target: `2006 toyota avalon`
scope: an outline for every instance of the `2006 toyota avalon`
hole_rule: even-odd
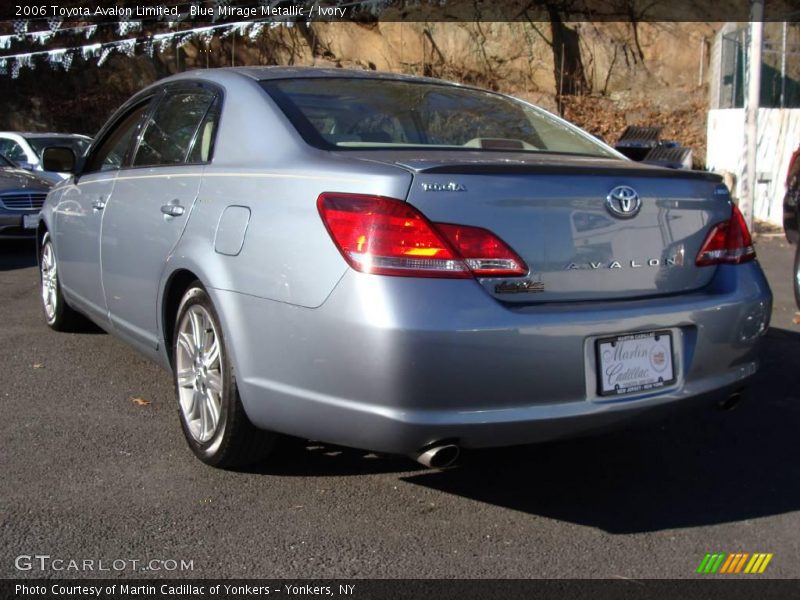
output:
[[[291,68],[235,68],[179,74],[143,89],[114,114],[79,165],[68,148],[47,148],[45,168],[75,173],[48,195],[38,232],[44,314],[52,329],[73,328],[80,312],[173,372],[181,422],[190,447],[204,462],[224,468],[265,458],[279,433],[389,453],[406,453],[431,466],[450,465],[460,449],[530,443],[608,429],[655,408],[723,400],[739,392],[758,367],[757,346],[768,325],[772,295],[758,263],[746,224],[717,175],[667,170],[631,162],[584,132],[534,106],[500,94],[434,80],[368,72]]]

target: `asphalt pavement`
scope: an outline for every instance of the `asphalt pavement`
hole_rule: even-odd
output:
[[[775,554],[764,577],[799,577],[800,573],[800,327],[794,323],[795,309],[791,286],[793,249],[780,237],[760,238],[756,247],[776,298],[759,377],[736,411],[705,410],[603,436],[534,446],[466,452],[458,468],[441,472],[425,469],[406,458],[377,456],[354,450],[300,442],[286,445],[272,461],[241,472],[225,472],[205,466],[192,456],[181,434],[170,375],[103,331],[64,335],[49,330],[42,319],[38,293],[38,277],[31,243],[0,243],[0,577],[115,576],[320,578],[335,577],[427,578],[588,577],[692,577],[705,552],[767,552]],[[93,561],[95,571],[71,570],[69,561]],[[113,570],[97,573],[100,564]],[[25,559],[44,554],[50,559]]]

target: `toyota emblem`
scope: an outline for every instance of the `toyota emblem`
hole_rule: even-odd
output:
[[[610,191],[606,198],[606,206],[609,212],[614,216],[620,218],[631,218],[638,214],[641,207],[641,200],[637,192],[632,188],[628,186],[617,186]]]

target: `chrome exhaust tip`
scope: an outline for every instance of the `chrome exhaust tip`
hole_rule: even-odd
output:
[[[416,461],[429,468],[442,469],[452,466],[457,460],[460,454],[460,448],[456,445],[449,442],[444,444],[435,444],[423,449],[420,453],[413,456]]]
[[[720,401],[718,404],[718,408],[721,410],[728,411],[734,410],[738,406],[742,399],[742,392],[735,392],[725,399]]]

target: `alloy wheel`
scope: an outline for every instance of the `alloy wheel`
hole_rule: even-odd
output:
[[[223,359],[218,330],[208,311],[202,305],[192,305],[184,315],[178,329],[176,356],[177,382],[180,407],[189,431],[193,438],[200,443],[208,442],[214,435],[220,423],[223,389]]]
[[[57,266],[51,242],[47,241],[42,249],[41,260],[41,293],[45,315],[49,324],[55,319],[56,315],[58,299],[58,289]]]

